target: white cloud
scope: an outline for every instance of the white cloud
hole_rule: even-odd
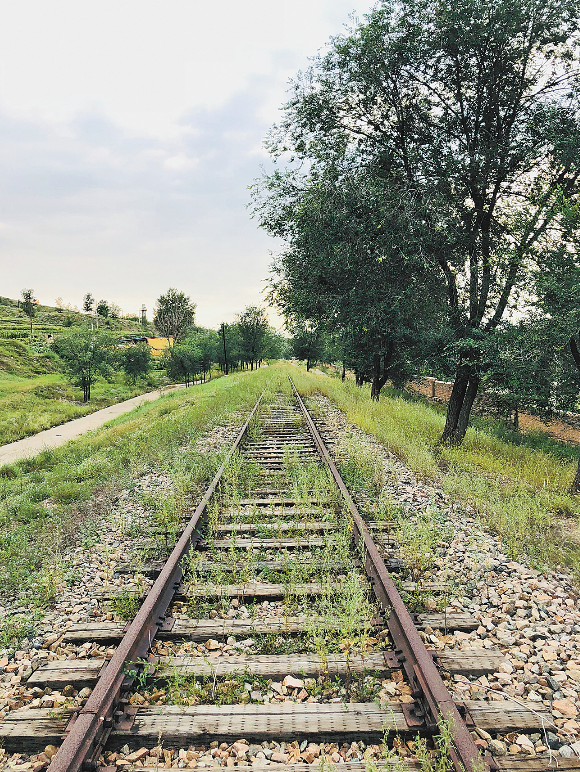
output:
[[[144,302],[152,309],[155,298],[170,285],[185,290],[198,304],[198,322],[211,325],[230,319],[247,304],[260,302],[274,241],[257,229],[247,210],[248,188],[266,160],[261,141],[286,99],[286,81],[341,28],[353,6],[366,11],[367,0],[225,0],[213,5],[197,0],[51,0],[21,0],[17,3],[4,2],[0,41],[0,218],[0,259],[4,294],[17,296],[22,286],[33,286],[40,300],[51,303],[58,296],[77,305],[87,290],[133,311]]]
[[[164,163],[165,168],[172,170],[179,171],[191,170],[199,164],[199,159],[186,156],[183,152],[170,157],[165,160]]]

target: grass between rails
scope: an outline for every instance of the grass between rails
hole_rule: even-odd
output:
[[[121,488],[134,486],[140,476],[152,469],[165,472],[170,477],[177,496],[182,492],[193,493],[212,476],[220,460],[216,454],[201,454],[194,449],[192,442],[216,425],[226,421],[233,411],[242,411],[242,415],[251,407],[271,377],[270,367],[251,374],[244,373],[216,380],[186,391],[173,393],[145,405],[96,431],[57,449],[45,451],[33,458],[0,468],[0,586],[5,597],[19,597],[25,602],[39,606],[49,603],[67,577],[67,559],[61,554],[65,545],[94,539],[95,519],[109,511],[114,497]],[[10,626],[12,620],[4,620],[4,629]],[[0,630],[0,648],[3,639]]]
[[[348,419],[376,438],[406,463],[420,479],[441,482],[446,493],[453,499],[472,506],[483,521],[502,538],[510,555],[514,557],[526,555],[537,564],[568,564],[577,574],[580,570],[580,546],[562,535],[562,515],[571,516],[578,512],[578,500],[566,493],[574,474],[577,462],[561,452],[561,444],[545,441],[541,450],[506,441],[490,431],[491,422],[478,422],[481,428],[469,429],[461,448],[441,447],[439,441],[444,423],[444,415],[430,406],[398,395],[393,391],[390,396],[382,395],[379,403],[371,403],[367,387],[359,388],[351,382],[342,383],[339,379],[307,373],[303,369],[289,366],[289,371],[302,394],[311,394],[318,390],[336,403]]]

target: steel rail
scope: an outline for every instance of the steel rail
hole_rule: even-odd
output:
[[[361,516],[290,376],[289,379],[309,430],[321,457],[329,469],[336,484],[340,490],[353,518],[356,538],[364,543],[365,569],[371,581],[374,592],[383,608],[389,611],[387,625],[391,634],[400,665],[405,670],[415,701],[414,712],[406,717],[417,726],[418,731],[427,729],[434,730],[443,720],[448,724],[453,742],[450,753],[456,772],[471,772],[475,769],[489,771],[499,769],[496,763],[490,755],[483,757],[476,746],[456,704],[445,685],[429,652],[426,648],[410,615]]]
[[[167,610],[182,579],[181,561],[201,537],[196,527],[210,500],[230,459],[238,448],[262,400],[263,392],[258,399],[235,441],[201,500],[157,579],[151,588],[138,612],[84,706],[71,717],[63,743],[48,768],[48,772],[76,772],[81,769],[90,770],[96,767],[93,761],[95,754],[102,748],[114,726],[114,722],[124,719],[124,711],[118,711],[122,691],[130,686],[125,669],[126,665],[145,657],[157,633],[163,626]]]

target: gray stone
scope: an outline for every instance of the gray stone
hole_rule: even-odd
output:
[[[562,742],[558,736],[552,732],[548,731],[547,734],[547,743],[549,748],[553,750],[558,750],[562,746]]]
[[[559,755],[565,758],[572,758],[575,754],[573,750],[570,746],[566,745],[563,746],[559,748]]]
[[[498,756],[503,756],[507,755],[507,747],[505,743],[501,741],[496,739],[489,740],[488,746],[493,755]]]

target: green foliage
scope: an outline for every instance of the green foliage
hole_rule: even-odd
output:
[[[292,330],[293,336],[291,341],[292,353],[294,357],[300,360],[306,360],[308,371],[310,366],[320,360],[325,350],[325,340],[321,330],[317,327],[304,324],[296,327]]]
[[[83,298],[83,311],[86,313],[91,313],[95,302],[93,295],[90,292],[85,294]]]
[[[37,355],[26,345],[17,340],[4,340],[0,337],[0,377],[5,373],[15,376],[28,377],[53,372],[55,368],[55,357],[48,354]]]
[[[485,389],[483,400],[483,408],[491,408],[505,419],[514,415],[514,429],[518,429],[517,415],[521,409],[544,417],[553,415],[558,410],[575,410],[580,386],[580,373],[575,365],[569,349],[569,338],[572,331],[569,319],[554,318],[542,319],[532,318],[515,324],[502,326],[495,337],[495,350],[483,382]]]
[[[98,540],[101,526],[96,527],[93,519],[108,513],[113,492],[134,483],[134,479],[155,469],[168,475],[179,497],[205,484],[215,471],[216,457],[196,453],[190,444],[233,411],[247,411],[255,402],[272,373],[260,370],[253,374],[239,374],[197,387],[194,398],[189,392],[175,392],[124,415],[104,427],[65,445],[0,469],[0,594],[19,592],[25,597],[45,602],[66,574],[59,556],[62,547],[69,547],[77,540],[88,546]],[[164,526],[167,521],[168,538],[179,503],[161,502],[158,514],[160,537],[164,540]],[[95,491],[100,495],[89,505],[79,505],[80,501],[87,500]]]
[[[110,312],[110,308],[108,302],[102,299],[97,302],[96,309],[96,314],[104,318],[108,317]]]
[[[149,346],[145,343],[140,343],[134,346],[128,346],[122,350],[120,357],[122,366],[126,376],[134,384],[140,378],[146,378],[150,371],[153,365],[153,358]]]
[[[92,331],[87,328],[58,336],[53,343],[53,348],[63,363],[63,370],[73,384],[82,388],[85,403],[90,400],[91,388],[99,376],[107,378],[112,377],[115,358],[114,346],[116,341],[112,334],[104,331]]]
[[[153,322],[160,335],[168,338],[172,337],[174,343],[178,342],[187,332],[194,322],[196,305],[189,297],[173,288],[169,288],[165,294],[160,295],[156,302]]]
[[[479,430],[469,430],[461,448],[440,446],[438,440],[445,418],[437,409],[418,400],[404,398],[392,392],[393,396],[381,398],[380,403],[370,403],[365,389],[358,389],[352,381],[341,383],[335,379],[301,372],[294,368],[293,378],[302,395],[318,390],[335,401],[351,421],[376,438],[410,467],[419,479],[439,481],[451,499],[472,507],[474,511],[504,542],[510,555],[530,558],[539,566],[565,564],[575,566],[580,563],[578,546],[560,535],[558,513],[577,511],[577,502],[566,493],[574,476],[576,463],[568,454],[534,449],[523,442],[516,443],[506,442],[503,432],[490,432],[491,420],[482,423]]]
[[[22,289],[21,294],[22,299],[21,306],[23,311],[30,319],[32,322],[32,318],[35,314],[36,306],[38,303],[37,299],[34,296],[34,290],[30,289]]]
[[[242,313],[237,316],[236,325],[239,337],[240,344],[240,359],[246,363],[250,364],[252,369],[257,362],[266,356],[268,338],[269,326],[264,308],[259,308],[255,306],[248,306]]]
[[[535,302],[528,290],[543,283],[553,292],[559,283],[544,278],[578,273],[577,235],[580,224],[577,202],[580,186],[580,91],[576,68],[580,23],[580,9],[570,0],[548,0],[539,6],[527,0],[486,0],[466,3],[383,0],[359,23],[335,39],[307,72],[297,77],[280,125],[273,128],[267,145],[274,157],[290,157],[298,163],[264,178],[256,192],[256,209],[262,225],[286,243],[274,267],[273,298],[285,313],[335,325],[348,334],[346,351],[358,351],[352,340],[383,359],[391,343],[396,350],[425,351],[433,342],[436,355],[453,340],[458,387],[450,401],[443,439],[458,444],[463,441],[475,395],[485,371],[488,342],[507,313]],[[373,383],[381,381],[396,362],[373,360]],[[403,374],[407,357],[399,359]]]
[[[128,621],[132,621],[139,609],[141,604],[140,598],[135,595],[127,591],[121,591],[111,599],[110,604],[113,612],[122,619]]]

